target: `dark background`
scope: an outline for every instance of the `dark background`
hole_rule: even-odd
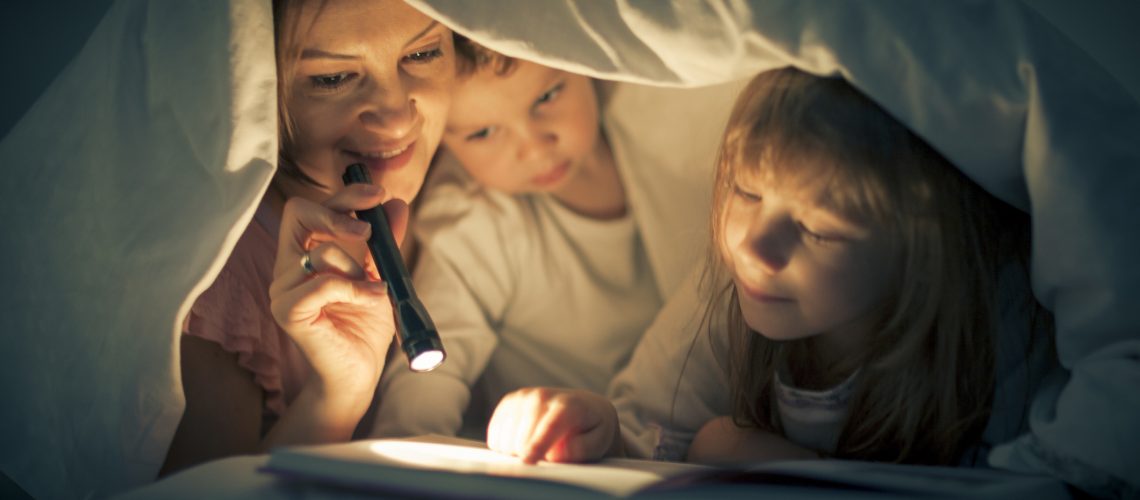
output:
[[[82,46],[111,4],[112,0],[0,0],[0,94],[0,138],[4,137],[15,123]]]

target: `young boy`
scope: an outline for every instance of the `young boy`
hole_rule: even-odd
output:
[[[422,247],[415,273],[415,286],[438,328],[448,355],[443,365],[431,373],[412,373],[404,362],[389,363],[381,383],[382,401],[374,435],[394,436],[434,433],[482,438],[490,413],[503,395],[523,386],[556,386],[603,392],[612,377],[624,364],[662,302],[648,264],[618,168],[599,120],[598,99],[592,79],[500,55],[468,42],[459,42],[461,76],[443,137],[444,147],[419,204],[413,226]]]

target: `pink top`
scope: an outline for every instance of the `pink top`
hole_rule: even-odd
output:
[[[269,231],[267,227],[277,228],[277,224],[265,223],[277,219],[262,205],[236,245],[231,255],[215,281],[197,300],[191,310],[186,335],[191,335],[217,343],[226,351],[237,355],[239,365],[250,372],[264,393],[263,422],[275,421],[297,395],[310,369],[298,346],[278,327],[271,314],[268,290],[272,279],[276,250],[276,230]]]

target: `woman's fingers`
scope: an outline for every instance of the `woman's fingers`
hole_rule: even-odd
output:
[[[293,266],[285,267],[282,273],[271,285],[270,292],[272,296],[278,295],[299,285],[316,275],[323,273],[330,273],[354,280],[362,280],[368,278],[368,273],[345,251],[334,243],[322,243],[303,253]],[[307,260],[308,270],[305,266]]]
[[[292,198],[287,201],[283,211],[279,237],[277,273],[283,273],[289,271],[280,266],[292,266],[295,259],[300,259],[305,251],[315,243],[340,240],[361,241],[367,239],[371,229],[368,223],[356,219],[349,214],[353,211],[367,209],[376,206],[386,199],[387,195],[381,187],[365,184],[355,184],[338,191],[322,205],[302,198]]]
[[[366,222],[356,220],[344,214],[335,213],[320,205],[300,198],[294,198],[287,203],[282,217],[274,275],[283,276],[299,268],[302,258],[315,243],[334,241],[365,240],[370,230]]]
[[[368,307],[372,306],[379,307],[385,304],[387,299],[387,291],[385,283],[380,281],[366,281],[352,280],[332,274],[320,274],[305,282],[286,291],[271,303],[275,314],[285,324],[312,324],[320,318],[325,307],[331,304],[353,304]]]

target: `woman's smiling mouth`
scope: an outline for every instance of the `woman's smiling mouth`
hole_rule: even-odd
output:
[[[365,152],[346,151],[346,153],[368,166],[375,173],[398,170],[408,164],[414,155],[416,140],[401,146],[385,150],[377,150]]]

